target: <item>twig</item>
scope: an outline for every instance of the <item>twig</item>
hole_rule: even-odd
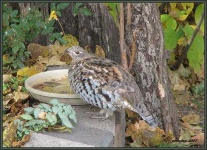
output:
[[[121,55],[121,59],[122,67],[127,70],[128,70],[127,59],[126,53],[126,49],[124,47],[124,41],[125,43],[124,38],[124,10],[123,3],[120,3],[120,28],[119,26],[120,34],[120,43]]]
[[[61,24],[58,18],[57,19],[57,20],[62,30],[63,34],[64,36],[65,34],[65,33]]]
[[[129,66],[129,72],[131,70],[134,60],[135,56],[136,46],[135,42],[136,38],[135,40],[136,34],[136,30],[133,34],[133,38],[131,50],[131,54]]]
[[[194,40],[194,39],[196,36],[199,30],[201,25],[204,18],[204,11],[203,11],[200,19],[193,33],[193,34],[187,44],[184,50],[183,51],[183,52],[177,61],[176,63],[175,61],[175,65],[174,63],[170,68],[173,70],[177,70],[185,57],[186,57],[186,55],[190,48]]]
[[[131,8],[131,3],[127,3],[127,26],[131,24],[131,15],[132,17]]]

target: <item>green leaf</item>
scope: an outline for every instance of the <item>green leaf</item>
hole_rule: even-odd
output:
[[[61,120],[63,125],[69,128],[73,128],[72,124],[71,123],[68,118],[63,119]]]
[[[35,108],[34,112],[34,116],[35,118],[39,118],[39,114],[41,111],[41,109],[39,108]]]
[[[19,47],[14,45],[13,44],[12,51],[15,55],[19,50]]]
[[[47,120],[53,125],[57,123],[57,119],[56,116],[51,114],[52,113],[47,113],[46,116]]]
[[[195,21],[197,25],[199,21],[203,11],[204,11],[204,4],[199,4],[201,5],[197,6],[195,13]],[[203,20],[200,28],[200,29],[204,34],[204,22]]]
[[[57,39],[60,43],[64,45],[67,44],[67,41],[62,38],[57,38]]]
[[[170,17],[168,14],[162,14],[161,17],[161,22],[163,23],[167,21]]]
[[[176,47],[178,39],[178,36],[175,30],[168,28],[164,31],[165,46],[165,49],[172,50]]]
[[[87,16],[91,16],[92,14],[90,10],[86,8],[83,7],[79,9],[79,13],[80,11],[83,15]]]
[[[12,17],[16,17],[18,13],[18,11],[17,10],[13,10],[11,14],[9,15]]]
[[[6,36],[10,36],[14,34],[14,30],[10,28],[11,29],[7,29],[4,34]]]
[[[36,108],[30,107],[26,107],[28,108],[24,108],[24,111],[28,114],[33,114],[35,109]]]
[[[56,11],[56,15],[59,17],[61,17],[61,12],[60,11]]]
[[[76,123],[77,123],[77,119],[74,113],[71,113],[69,116],[70,120],[71,119]]]
[[[35,120],[31,120],[24,124],[25,127],[30,126],[32,126],[36,124],[36,121]]]
[[[17,64],[18,67],[21,68],[25,67],[25,65],[20,61],[18,61]]]
[[[166,22],[167,28],[169,28],[175,30],[177,28],[177,24],[176,20],[172,17],[169,17],[167,21]]]
[[[62,36],[62,34],[60,33],[53,33],[53,36],[57,38],[63,37]]]
[[[62,103],[58,103],[58,106],[61,107],[65,105],[65,104]]]
[[[204,88],[204,82],[203,82],[201,83],[200,84],[193,87],[192,90],[194,95],[199,95],[203,93],[204,91],[205,86]]]
[[[42,27],[46,24],[44,22],[40,21],[36,22],[35,25],[39,27]]]
[[[50,112],[52,112],[51,108],[52,107],[47,104],[41,103],[42,104],[38,104],[40,105],[44,107],[44,108]]]
[[[22,118],[25,120],[32,120],[33,119],[31,115],[27,114],[22,114],[21,117]]]
[[[77,7],[77,8],[81,6],[82,5],[84,4],[82,3],[75,3],[75,7]]]
[[[57,106],[53,106],[52,109],[53,113],[57,114],[59,111],[59,107]]]
[[[72,107],[68,105],[69,106],[64,106],[63,108],[66,114],[69,115],[72,111]]]
[[[61,3],[57,5],[57,10],[62,10],[69,6],[69,3]]]
[[[8,14],[4,12],[3,15],[3,23],[5,26],[9,26],[9,15]]]
[[[54,105],[58,105],[59,103],[60,102],[56,99],[52,99],[50,102],[50,104]]]
[[[72,9],[72,13],[74,17],[78,14],[79,10],[77,7],[73,7]]]
[[[51,11],[56,10],[56,6],[55,3],[51,3],[50,8],[51,6]]]
[[[62,120],[66,118],[68,118],[66,113],[62,112],[59,111],[58,114],[61,119]]]

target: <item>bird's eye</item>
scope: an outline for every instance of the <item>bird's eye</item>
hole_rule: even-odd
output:
[[[78,52],[78,51],[74,53],[76,54],[81,54]]]

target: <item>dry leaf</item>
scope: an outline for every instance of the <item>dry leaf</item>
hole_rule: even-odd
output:
[[[5,83],[9,82],[9,81],[12,76],[11,74],[4,74],[3,77],[3,83]]]
[[[16,141],[18,142],[14,141],[16,142],[12,142],[12,147],[22,147],[28,140],[29,142],[29,140],[31,136],[31,134],[27,135],[25,135],[22,139],[21,141]]]
[[[67,46],[69,48],[73,46],[79,46],[79,43],[77,39],[75,38],[77,37],[75,37],[70,34],[67,34],[62,37],[62,38],[67,41],[66,47]]]
[[[38,118],[43,119],[45,120],[46,118],[46,112],[40,112],[38,116]]]
[[[11,147],[12,146],[12,142],[16,139],[15,138],[17,128],[17,124],[16,126],[13,121],[8,125],[10,126],[7,126],[3,132],[3,144],[7,147]]]
[[[29,97],[29,94],[24,92],[14,92],[14,97],[13,97],[15,101],[21,102],[25,100]]]
[[[14,98],[14,93],[10,94],[12,93],[8,94],[7,95],[3,97],[3,105],[5,106],[10,103],[10,104],[16,101],[14,100],[13,96]]]
[[[182,117],[182,119],[183,121],[188,123],[191,124],[199,124],[200,122],[200,116],[196,114],[189,114],[187,115]]]
[[[11,113],[13,114],[17,114],[22,108],[23,104],[21,102],[17,101],[18,102],[14,102],[11,106]]]
[[[204,143],[204,133],[199,133],[199,134],[191,138],[192,141],[193,139],[195,143],[201,145],[205,144]]]
[[[43,64],[47,64],[49,60],[48,57],[43,58],[42,56],[39,56],[37,60],[39,63]]]
[[[96,45],[95,55],[98,57],[103,58],[105,58],[105,53],[103,49],[101,49],[103,48],[98,45]]]
[[[60,61],[60,57],[57,55],[55,56],[54,56],[50,59],[49,60],[47,64],[45,65],[47,66],[60,65],[66,65],[66,62],[64,62]]]
[[[31,55],[32,59],[37,60],[38,57],[40,56],[45,57],[49,56],[49,50],[47,46],[41,46],[40,44],[30,43],[27,48]]]
[[[48,48],[51,55],[52,56],[58,55],[65,52],[66,49],[70,47],[66,46],[67,45],[60,45],[56,43],[57,44],[51,45],[49,45]]]
[[[17,75],[19,77],[23,77],[27,76],[28,77],[41,72],[42,70],[37,68],[39,67],[36,65],[29,67],[25,67],[21,69],[18,70]]]

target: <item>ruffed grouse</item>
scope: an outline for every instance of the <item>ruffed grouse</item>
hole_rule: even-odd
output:
[[[123,109],[127,108],[139,114],[150,126],[155,127],[158,125],[157,121],[151,114],[144,103],[144,98],[143,98],[139,88],[134,79],[132,75],[130,74],[119,65],[111,60],[103,58],[98,58],[86,52],[85,50],[78,46],[74,46],[65,50],[65,52],[71,56],[73,60],[69,68],[68,75],[69,81],[75,93],[81,97],[85,101],[95,106],[102,108],[108,112],[112,112],[118,109]]]

